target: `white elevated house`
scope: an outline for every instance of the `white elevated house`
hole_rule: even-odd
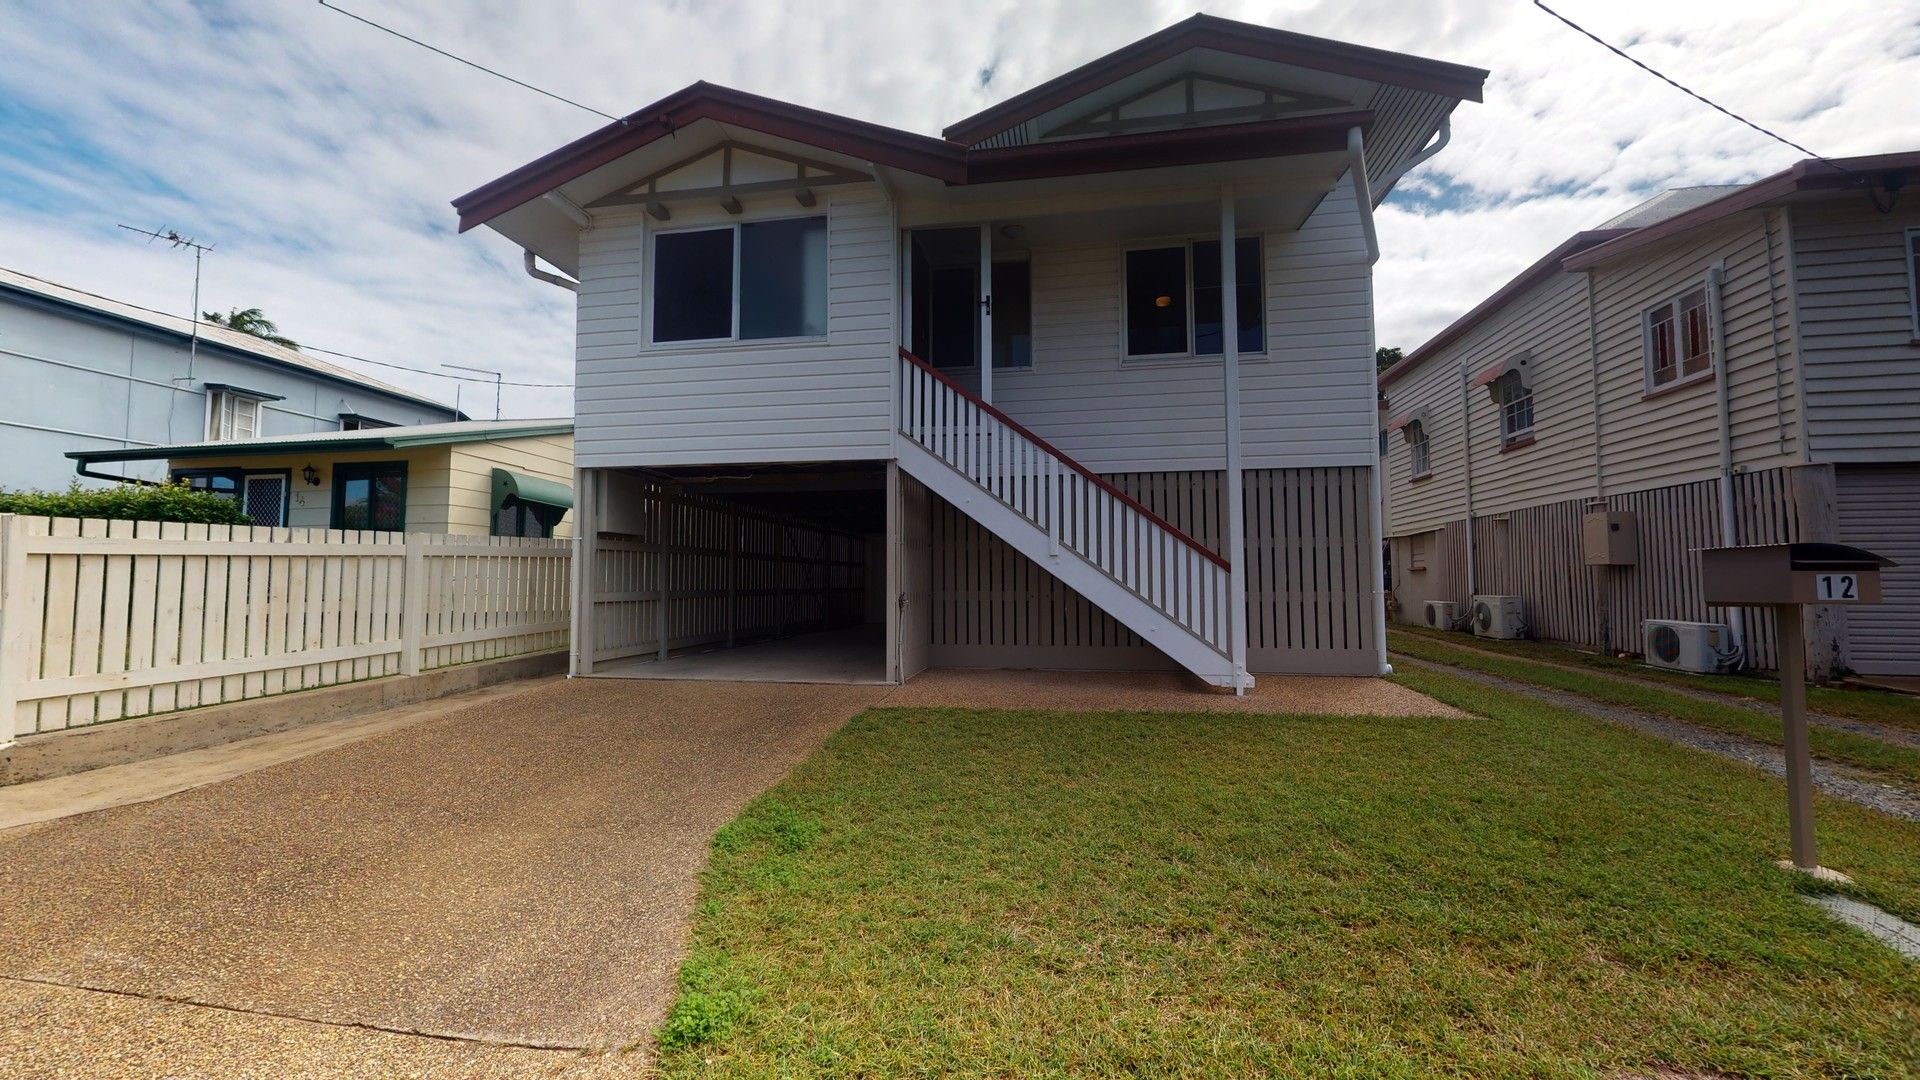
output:
[[[726,673],[726,647],[754,643],[735,670],[900,681],[929,666],[1184,669],[1219,687],[1244,687],[1260,672],[1380,673],[1384,667],[1373,309],[1374,208],[1401,175],[1444,145],[1451,110],[1480,96],[1485,71],[1198,15],[926,137],[698,82],[455,200],[463,230],[485,224],[523,247],[530,274],[578,290],[575,486],[580,533],[574,642],[576,674]]]

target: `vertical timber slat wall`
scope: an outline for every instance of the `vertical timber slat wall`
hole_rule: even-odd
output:
[[[866,538],[749,509],[726,500],[681,493],[635,475],[612,474],[595,544],[592,639],[595,663],[661,651],[661,625],[665,626],[666,650],[759,640],[857,625],[865,620]]]
[[[1246,473],[1249,667],[1255,672],[1373,674],[1375,661],[1365,468],[1252,469]],[[933,499],[932,663],[939,666],[1129,670],[1177,670],[1177,664],[944,500]],[[1219,471],[1108,474],[1106,479],[1213,552],[1225,551],[1225,500]]]

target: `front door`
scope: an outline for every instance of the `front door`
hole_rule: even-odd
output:
[[[960,372],[979,368],[982,313],[981,266],[981,228],[976,226],[916,230],[912,233],[910,279],[911,303],[909,349],[940,370]]]

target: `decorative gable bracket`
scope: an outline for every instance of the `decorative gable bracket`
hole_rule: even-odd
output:
[[[801,207],[817,206],[817,188],[871,180],[865,173],[778,151],[727,140],[674,163],[588,204],[589,209],[643,205],[649,215],[663,222],[671,218],[670,204],[714,200],[731,215],[743,213],[742,197],[789,192]]]

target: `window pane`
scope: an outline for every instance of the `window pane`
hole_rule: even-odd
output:
[[[661,234],[656,238],[653,291],[654,341],[659,342],[726,338],[732,335],[733,230],[729,229]]]
[[[1193,254],[1194,354],[1199,355],[1219,355],[1224,351],[1221,336],[1222,306],[1220,287],[1220,249],[1218,241],[1196,241],[1192,246]],[[1238,348],[1242,353],[1257,353],[1264,349],[1264,316],[1261,289],[1261,266],[1260,241],[1258,237],[1247,237],[1236,240],[1237,322],[1239,327]]]
[[[1188,351],[1186,257],[1185,248],[1170,248],[1129,251],[1126,256],[1127,355],[1183,354]]]
[[[404,499],[405,477],[404,468],[394,471],[377,474],[373,479],[372,529],[398,531],[404,529]]]
[[[808,218],[747,223],[741,226],[740,339],[823,336],[827,333],[827,220],[821,216]]]
[[[1682,299],[1681,353],[1683,374],[1691,374],[1706,370],[1711,366],[1711,352],[1707,300],[1705,290],[1696,290]]]
[[[371,479],[362,477],[344,480],[341,485],[340,505],[334,527],[342,529],[367,529],[372,516],[370,505],[371,491]]]
[[[1031,342],[1030,264],[1026,262],[996,262],[992,269],[992,292],[993,364],[995,368],[1028,368],[1032,365]]]

